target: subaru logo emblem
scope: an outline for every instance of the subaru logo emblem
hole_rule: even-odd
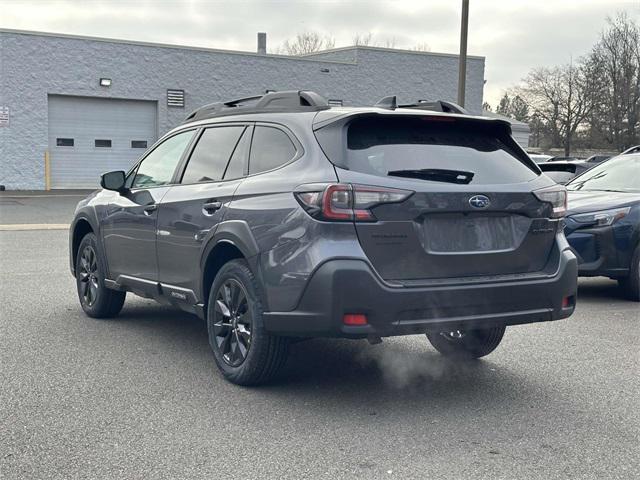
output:
[[[469,203],[471,207],[478,209],[484,209],[490,206],[490,200],[487,196],[483,195],[475,195],[469,199]]]

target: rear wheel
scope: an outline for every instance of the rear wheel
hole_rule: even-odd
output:
[[[89,316],[95,318],[107,318],[115,316],[121,311],[127,293],[108,289],[104,283],[104,263],[99,254],[96,237],[93,233],[88,233],[83,238],[79,246],[76,261],[76,279],[78,296],[84,312]]]
[[[262,317],[263,310],[262,289],[244,260],[233,260],[222,266],[213,283],[208,300],[207,319],[209,340],[217,366],[227,380],[240,385],[255,385],[267,382],[274,378],[285,363],[288,352],[288,339],[269,334],[264,328]]]
[[[503,337],[506,327],[502,326],[492,328],[433,332],[427,333],[427,337],[433,347],[443,355],[449,357],[463,359],[468,359],[479,358],[487,355],[497,348]]]
[[[618,284],[628,298],[634,301],[640,301],[640,246],[636,247],[636,248],[631,261],[629,272],[629,276],[624,278],[618,279]]]

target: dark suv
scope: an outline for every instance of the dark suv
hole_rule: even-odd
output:
[[[76,278],[81,306],[90,317],[111,317],[121,310],[127,291],[174,305],[206,320],[216,364],[228,380],[240,384],[256,384],[270,380],[284,363],[291,338],[340,337],[377,341],[386,336],[424,333],[440,353],[459,358],[477,358],[492,352],[501,341],[506,326],[565,318],[574,311],[577,278],[576,260],[563,235],[566,190],[550,181],[512,138],[508,122],[472,116],[444,101],[400,106],[389,96],[372,108],[332,108],[315,92],[291,91],[208,105],[191,114],[184,123],[161,138],[128,173],[119,171],[103,174],[100,189],[78,204],[70,234],[71,270]]]

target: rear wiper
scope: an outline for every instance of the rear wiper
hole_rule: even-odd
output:
[[[408,178],[414,178],[442,182],[461,184],[469,184],[472,180],[474,176],[474,172],[444,169],[410,169],[408,170],[402,170],[388,171],[387,175]]]

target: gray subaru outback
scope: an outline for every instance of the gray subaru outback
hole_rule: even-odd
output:
[[[128,172],[114,171],[101,176],[101,188],[79,203],[70,232],[70,261],[82,309],[93,318],[117,316],[129,292],[170,304],[206,320],[211,348],[218,368],[229,381],[246,386],[272,380],[284,364],[291,339],[322,337],[368,339],[375,344],[386,336],[423,334],[441,354],[464,360],[488,355],[501,342],[506,326],[566,318],[575,310],[577,262],[562,234],[567,192],[547,178],[513,139],[508,122],[472,116],[454,104],[440,101],[399,106],[395,97],[386,97],[373,107],[357,108],[330,107],[322,96],[310,91],[286,91],[208,105],[192,113],[185,122],[162,137]]]

